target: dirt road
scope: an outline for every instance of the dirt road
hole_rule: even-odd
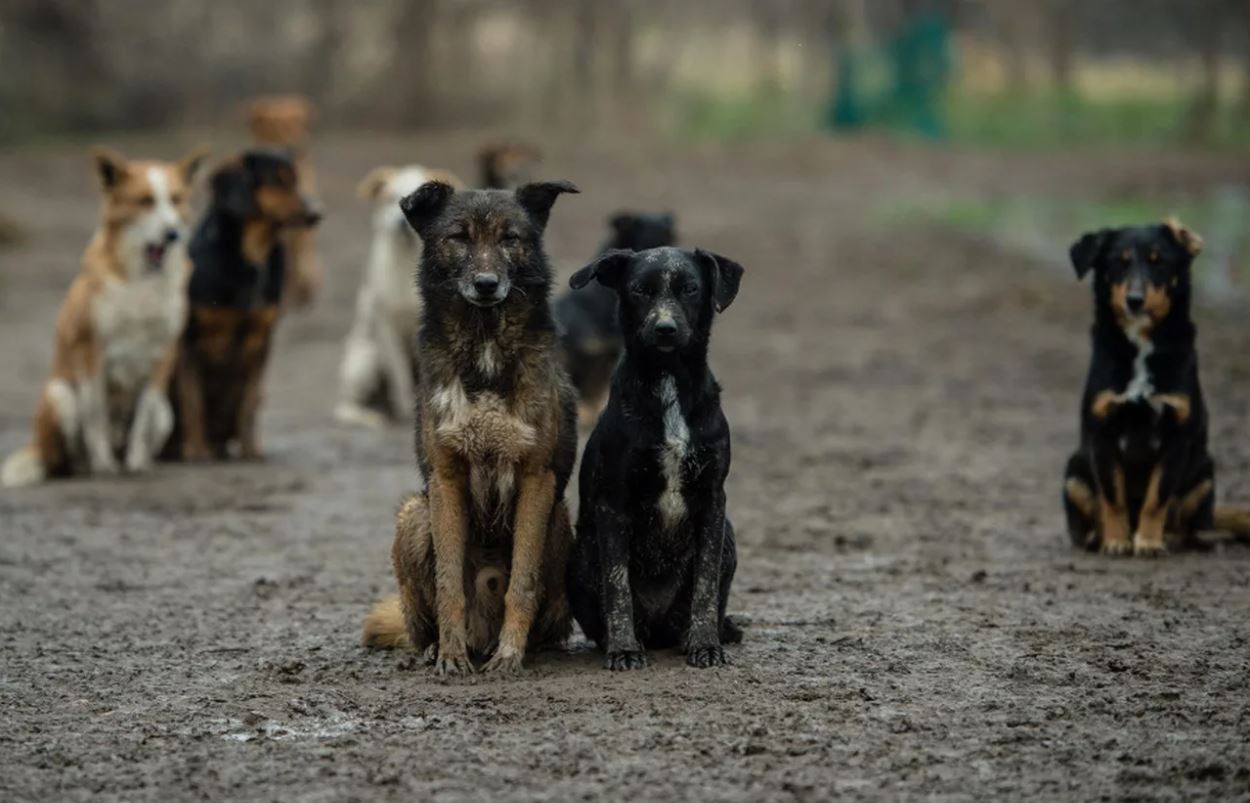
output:
[[[316,310],[283,322],[263,420],[266,464],[167,468],[141,479],[64,482],[0,497],[0,800],[376,800],[585,799],[818,800],[836,795],[862,799],[1250,799],[1250,548],[1232,547],[1155,562],[1103,559],[1071,551],[1062,530],[1058,474],[1075,437],[1077,396],[1086,364],[1087,290],[1066,275],[933,228],[874,225],[875,210],[909,194],[954,186],[993,195],[1027,187],[1081,192],[1124,185],[1142,170],[1133,153],[1022,159],[960,155],[868,143],[657,153],[579,145],[550,153],[546,173],[575,180],[585,192],[557,202],[548,247],[564,278],[596,249],[607,213],[621,206],[668,206],[678,212],[683,239],[732,255],[748,268],[741,295],[716,328],[713,358],[734,432],[730,511],[740,538],[740,567],[730,607],[750,625],[727,670],[697,671],[664,653],[643,673],[608,674],[585,644],[532,659],[523,678],[439,682],[400,654],[368,654],[357,646],[359,621],[370,602],[389,591],[390,510],[415,480],[409,433],[344,430],[330,421],[340,350],[368,237],[368,210],[352,196],[353,183],[377,162],[416,160],[468,172],[476,136],[418,138],[325,137],[315,154],[329,215],[319,236],[331,284]],[[93,185],[81,147],[52,146],[0,155],[0,206],[31,229],[27,245],[0,252],[0,448],[19,446],[49,357],[52,314],[95,219]],[[1222,497],[1250,502],[1250,336],[1243,314],[1202,309],[1200,338]],[[1199,188],[1240,168],[1210,157],[1171,157],[1157,169]],[[123,139],[123,150],[174,156],[180,143]]]

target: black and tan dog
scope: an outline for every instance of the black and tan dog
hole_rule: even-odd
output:
[[[571,289],[556,300],[554,308],[568,371],[579,396],[579,423],[585,428],[592,427],[606,403],[608,387],[622,348],[622,339],[617,314],[617,296],[612,290],[598,283],[592,283],[580,289]],[[677,244],[673,214],[620,212],[610,218],[611,235],[600,250],[601,254],[615,249],[640,251]]]
[[[570,604],[583,632],[605,650],[608,669],[641,668],[645,663],[644,648],[684,647],[689,665],[706,667],[725,663],[722,644],[740,641],[741,632],[724,614],[736,564],[735,534],[726,514],[725,480],[730,466],[730,432],[720,405],[720,389],[706,361],[713,317],[728,307],[737,294],[743,268],[733,261],[705,251],[662,248],[639,253],[612,250],[572,276],[571,285],[578,289],[594,279],[618,293],[625,351],[613,377],[609,401],[586,446],[579,475],[580,500],[577,537],[567,575]]]
[[[230,447],[236,440],[242,457],[255,458],[261,454],[256,428],[263,376],[281,303],[286,263],[280,235],[290,228],[314,226],[321,216],[315,203],[299,191],[293,161],[282,151],[252,150],[218,168],[212,177],[210,206],[190,242],[192,273],[189,286],[190,311],[174,376],[176,428],[165,457],[191,460],[228,457]]]
[[[560,361],[549,301],[552,273],[543,251],[542,235],[557,195],[577,190],[566,182],[525,184],[513,192],[495,190],[455,192],[449,184],[430,181],[402,200],[400,208],[425,245],[417,279],[424,311],[418,346],[416,453],[424,490],[406,500],[398,513],[392,555],[400,597],[379,603],[365,620],[363,641],[370,647],[412,646],[424,652],[440,674],[473,672],[471,658],[490,656],[486,671],[518,671],[527,648],[551,645],[567,638],[571,626],[563,575],[572,536],[563,494],[577,455],[573,393]]]
[[[1215,529],[1246,530],[1250,519],[1242,510],[1214,507],[1215,488],[1214,465],[1208,451],[1207,412],[1199,379],[1195,328],[1190,318],[1191,264],[1202,248],[1201,237],[1173,220],[1158,225],[1102,230],[1086,234],[1070,248],[1070,257],[1079,279],[1093,270],[1094,317],[1091,362],[1082,402],[1080,447],[1067,464],[1063,497],[1070,537],[1075,545],[1113,555],[1155,556],[1167,552],[1169,539],[1176,546],[1194,545],[1197,531]]]

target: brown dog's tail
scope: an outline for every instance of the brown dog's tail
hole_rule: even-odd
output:
[[[1231,535],[1238,540],[1250,540],[1250,506],[1219,505],[1214,509],[1214,529]]]
[[[411,646],[407,631],[399,597],[393,596],[376,603],[365,618],[362,633],[362,643],[365,647],[384,649],[406,648]]]

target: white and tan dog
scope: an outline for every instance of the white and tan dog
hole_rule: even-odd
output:
[[[428,181],[440,180],[462,190],[463,183],[446,171],[411,165],[404,167],[379,167],[370,172],[357,188],[361,197],[374,203],[373,236],[363,281],[358,294],[354,323],[348,335],[340,374],[342,387],[334,415],[340,422],[377,427],[412,415],[416,336],[420,320],[420,303],[414,278],[422,246],[401,212],[398,201]]]
[[[98,149],[93,153],[103,192],[101,222],[84,255],[82,269],[70,287],[57,316],[52,370],[36,408],[32,443],[8,458],[0,474],[5,486],[29,485],[53,476],[92,473],[139,472],[149,468],[173,428],[173,416],[166,389],[187,310],[186,287],[190,269],[186,253],[190,185],[204,155],[198,151],[179,163],[128,160],[109,150]]]

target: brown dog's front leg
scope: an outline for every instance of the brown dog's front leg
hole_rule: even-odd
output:
[[[685,647],[688,665],[703,668],[726,664],[720,640],[720,621],[719,590],[724,543],[726,501],[724,491],[720,488],[710,508],[699,523],[697,534],[698,541],[696,549],[690,616]]]
[[[539,587],[542,559],[555,496],[555,478],[553,472],[544,467],[524,471],[518,480],[516,513],[513,544],[512,568],[505,599],[505,613],[498,648],[486,666],[486,671],[518,671],[521,667],[539,601]]]
[[[176,400],[181,431],[180,458],[186,461],[200,461],[209,459],[211,455],[207,442],[203,389],[198,369],[193,363],[195,358],[185,346],[181,348],[175,372]]]
[[[464,674],[474,671],[467,652],[466,603],[464,580],[464,563],[468,529],[466,500],[469,475],[461,458],[444,452],[438,456],[429,485],[429,499],[435,560],[435,601],[439,632],[438,655],[434,668],[439,675]]]

